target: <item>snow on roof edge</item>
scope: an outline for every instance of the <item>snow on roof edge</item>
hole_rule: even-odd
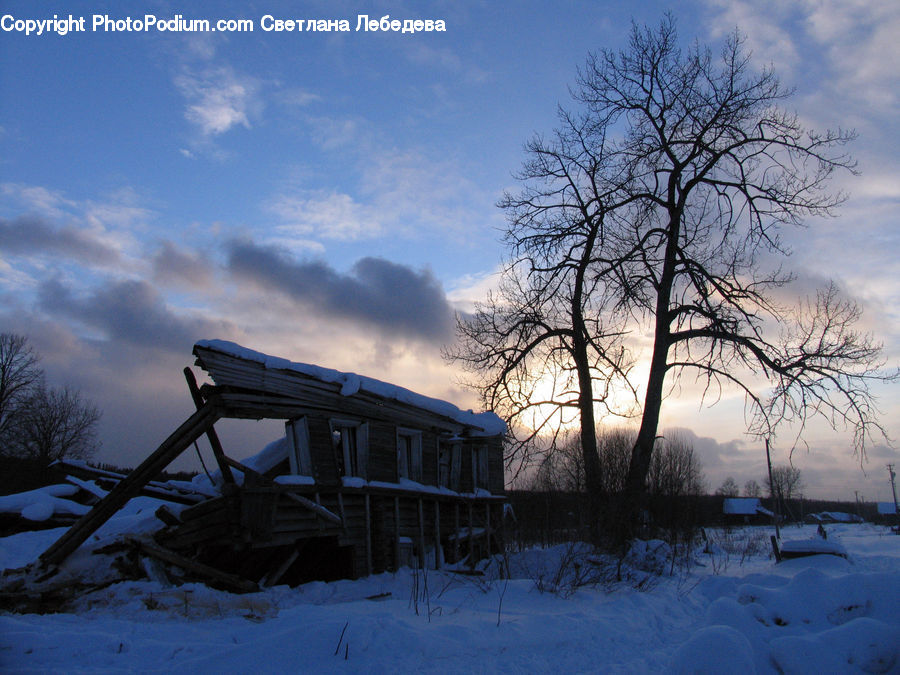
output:
[[[465,425],[482,429],[487,437],[506,433],[506,423],[493,412],[476,413],[470,410],[463,411],[451,403],[413,392],[400,386],[391,384],[369,377],[289,360],[268,355],[225,340],[212,339],[195,342],[195,347],[210,349],[243,359],[260,363],[267,369],[293,371],[329,383],[341,385],[341,395],[350,396],[361,390],[384,398],[420,408],[453,420]]]

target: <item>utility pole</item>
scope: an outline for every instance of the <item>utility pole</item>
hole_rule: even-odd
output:
[[[896,531],[900,535],[900,508],[898,508],[898,500],[895,481],[896,475],[893,464],[887,464],[887,469],[888,467],[892,488],[892,493],[895,509],[895,519],[897,519],[898,523]]]
[[[773,499],[773,506],[776,536],[780,541],[780,529],[778,521],[779,517],[778,499],[776,496],[776,490],[773,480],[771,459],[770,454],[769,439],[768,436],[765,440],[766,453],[768,470],[770,493]]]

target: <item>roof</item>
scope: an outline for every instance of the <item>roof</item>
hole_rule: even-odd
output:
[[[759,498],[726,498],[723,503],[723,513],[731,515],[775,515],[770,511],[762,506]]]
[[[220,340],[202,340],[195,344],[194,353],[199,357],[203,349],[218,352],[245,361],[261,365],[266,372],[275,371],[294,374],[320,382],[339,386],[341,396],[352,397],[360,392],[416,408],[448,419],[475,430],[477,435],[494,436],[506,433],[506,423],[493,412],[476,413],[471,410],[462,410],[448,402],[419,394],[404,388],[369,377],[275,357],[247,348],[232,342]],[[220,374],[201,364],[218,383]]]

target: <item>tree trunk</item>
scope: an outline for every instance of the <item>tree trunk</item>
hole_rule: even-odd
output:
[[[572,354],[578,376],[579,390],[580,431],[582,452],[585,470],[585,486],[588,493],[590,532],[595,543],[599,543],[603,513],[601,468],[597,444],[591,368],[588,353],[588,339],[583,310],[584,279],[593,251],[602,221],[594,223],[588,235],[576,274],[574,289],[571,306],[572,324]]]
[[[596,434],[596,425],[593,407],[593,394],[591,374],[587,354],[585,339],[576,339],[573,354],[578,375],[579,385],[580,433],[582,453],[585,470],[585,486],[588,493],[590,532],[594,541],[598,541],[603,517],[602,480]]]
[[[671,345],[671,331],[669,311],[671,294],[674,281],[677,243],[680,230],[680,212],[674,209],[669,212],[668,237],[662,272],[656,298],[655,315],[654,343],[641,424],[633,449],[615,529],[616,544],[623,546],[637,531],[640,518],[640,502],[646,487],[646,482],[658,429],[664,383],[667,374],[668,352]],[[675,173],[670,179],[670,200],[675,196]]]

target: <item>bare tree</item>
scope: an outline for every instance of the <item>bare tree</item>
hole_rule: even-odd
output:
[[[546,449],[536,471],[532,486],[536,490],[576,491],[585,492],[587,488],[584,466],[584,454],[580,445],[580,434],[566,434],[556,448]],[[596,432],[601,482],[599,489],[601,495],[617,495],[622,491],[627,473],[631,448],[633,447],[635,433],[628,429],[616,427],[603,427]]]
[[[790,94],[770,69],[754,70],[737,32],[726,41],[718,61],[700,45],[680,50],[672,17],[666,17],[656,30],[634,26],[626,50],[592,54],[578,76],[574,95],[579,111],[559,110],[560,128],[548,139],[539,136],[528,144],[521,193],[504,197],[512,259],[505,276],[508,289],[459,323],[463,344],[456,356],[481,374],[480,390],[487,404],[514,413],[535,404],[533,383],[543,381],[547,369],[564,380],[538,403],[574,407],[579,415],[588,489],[602,484],[596,448],[594,409],[610,403],[610,388],[643,392],[640,427],[633,448],[615,537],[621,542],[630,535],[651,468],[664,392],[686,374],[698,376],[713,403],[725,387],[736,387],[745,394],[752,432],[769,439],[783,422],[794,423],[800,435],[808,419],[815,416],[852,428],[859,453],[874,434],[882,434],[869,388],[871,381],[897,379],[881,370],[880,347],[853,328],[860,311],[831,285],[795,309],[779,304],[775,295],[793,280],[777,261],[790,253],[779,238],[783,227],[800,225],[807,215],[830,215],[845,197],[825,189],[836,170],[854,171],[854,163],[841,149],[854,135],[840,130],[819,133],[805,129],[797,116],[779,107]],[[647,380],[638,387],[629,368],[643,348],[633,335],[652,335]]]
[[[728,476],[722,484],[716,491],[716,494],[728,498],[737,497],[740,492],[739,488],[733,477]]]
[[[14,427],[24,410],[26,402],[32,397],[42,381],[44,375],[38,364],[38,358],[24,336],[4,332],[0,337],[0,455],[4,454],[10,445]]]
[[[703,492],[705,483],[702,467],[691,445],[683,437],[677,436],[669,438],[659,436],[648,474],[648,491],[650,495],[669,498],[696,496]]]
[[[16,435],[15,452],[17,456],[35,460],[43,467],[56,460],[64,458],[87,458],[94,454],[99,447],[96,437],[96,425],[101,416],[99,409],[92,403],[83,399],[80,393],[67,387],[52,389],[41,386],[29,401]]]
[[[744,495],[747,497],[759,498],[762,494],[762,490],[758,482],[754,479],[750,479],[745,483],[744,490]]]
[[[627,350],[611,348],[623,334],[620,318],[614,317],[618,323],[606,323],[602,283],[591,270],[604,223],[605,209],[581,201],[580,167],[584,167],[599,180],[607,173],[603,152],[564,152],[575,144],[570,135],[591,134],[590,128],[571,126],[561,132],[549,146],[537,138],[529,146],[530,157],[519,177],[525,183],[547,181],[528,188],[519,196],[506,195],[499,205],[509,213],[509,226],[506,237],[514,256],[505,269],[499,292],[477,307],[473,315],[458,320],[459,346],[447,354],[479,375],[478,389],[486,406],[508,419],[513,437],[506,465],[515,474],[532,462],[537,437],[550,437],[550,448],[558,448],[561,430],[575,420],[579,421],[581,460],[591,502],[591,524],[599,527],[603,489],[603,479],[597,445],[595,408],[613,412],[607,403],[616,384],[631,391]],[[531,207],[545,201],[555,203],[559,208]]]
[[[803,486],[800,469],[796,467],[787,465],[773,466],[772,473],[772,478],[771,483],[766,477],[765,484],[770,497],[783,501],[792,499],[796,493],[799,493]]]

